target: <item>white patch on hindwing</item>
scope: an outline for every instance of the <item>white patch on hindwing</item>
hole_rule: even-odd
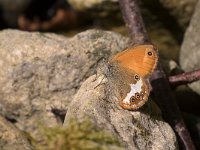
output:
[[[136,84],[130,84],[131,89],[129,93],[127,93],[127,95],[123,100],[122,102],[126,104],[130,104],[130,98],[133,96],[135,96],[135,93],[140,93],[142,90],[143,82],[141,78],[140,77],[139,81],[136,82]]]

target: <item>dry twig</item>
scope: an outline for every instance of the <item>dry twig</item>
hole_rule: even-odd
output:
[[[171,76],[170,75],[168,79],[170,83],[171,88],[172,87],[177,87],[177,86],[186,84],[194,82],[198,80],[200,80],[200,69],[198,70],[197,70],[189,72],[176,75]]]

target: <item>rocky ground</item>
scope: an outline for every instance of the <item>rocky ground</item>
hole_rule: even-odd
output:
[[[28,132],[34,139],[40,139],[39,124],[50,127],[60,125],[62,122],[57,119],[52,112],[52,108],[68,110],[64,124],[66,127],[71,118],[79,118],[81,120],[88,117],[94,121],[98,127],[108,130],[117,135],[119,139],[125,143],[129,149],[136,147],[143,149],[150,147],[153,149],[162,149],[167,146],[170,149],[177,149],[177,143],[175,135],[169,125],[162,120],[161,114],[159,108],[150,100],[142,110],[133,112],[120,109],[116,102],[109,101],[105,96],[104,89],[104,84],[101,83],[101,76],[95,76],[97,65],[102,61],[117,52],[126,47],[128,39],[116,33],[96,30],[91,30],[78,34],[71,38],[66,38],[53,34],[30,33],[14,30],[5,30],[0,32],[1,50],[1,78],[0,82],[1,86],[0,92],[1,114],[15,125],[19,129]],[[142,144],[146,141],[147,145]],[[160,141],[156,141],[159,137]],[[94,87],[100,84],[97,88]],[[85,82],[83,81],[89,77]]]
[[[74,132],[80,128],[71,126],[71,123],[74,118],[79,123],[89,119],[93,125],[99,129],[108,132],[117,139],[119,143],[114,140],[103,142],[109,145],[104,149],[139,149],[144,150],[148,149],[157,150],[165,149],[174,150],[178,149],[178,143],[174,132],[171,128],[168,123],[163,120],[161,111],[151,98],[148,101],[142,108],[136,111],[127,111],[118,106],[117,102],[112,100],[108,95],[106,86],[107,82],[106,78],[102,72],[102,64],[105,65],[108,59],[113,55],[127,47],[130,44],[128,38],[118,33],[100,30],[89,30],[79,33],[72,37],[65,37],[61,35],[49,33],[30,32],[9,29],[0,31],[0,116],[0,149],[5,150],[33,150],[37,148],[36,143],[44,143],[41,128],[52,127],[57,127],[68,130],[56,130],[53,136],[55,137],[62,132],[66,132],[68,138],[69,129]],[[190,71],[199,68],[199,48],[200,50],[199,39],[200,29],[198,25],[198,21],[200,16],[200,1],[196,8],[190,24],[184,37],[180,52],[180,67],[172,60],[167,59],[170,54],[166,57],[164,55],[170,51],[162,53],[160,59],[165,70],[170,74],[181,70]],[[200,147],[199,141],[200,137],[200,118],[189,113],[199,113],[198,109],[200,104],[199,97],[200,86],[199,82],[195,82],[188,87],[184,87],[181,93],[182,97],[175,92],[176,97],[181,107],[188,114],[184,114],[186,121],[196,145]],[[181,2],[179,9],[175,9],[176,4],[180,4],[180,1],[169,2],[168,0],[163,0],[159,2],[164,5],[165,9],[172,10],[169,14],[175,17],[182,29],[186,28],[189,18],[183,16],[191,16],[196,0],[190,1],[185,0]],[[105,4],[105,1],[92,2],[82,6],[80,5],[82,1],[70,0],[68,1],[78,9],[82,10],[95,8],[102,3]],[[92,133],[84,129],[81,135],[89,133],[94,137]],[[94,145],[94,141],[92,142],[93,148],[101,145],[101,142]],[[167,46],[168,40],[163,39],[164,42]],[[172,56],[177,58],[178,52]],[[187,10],[182,13],[177,10]],[[190,96],[186,94],[188,90],[190,91]],[[114,0],[109,4],[117,2]],[[148,3],[140,5],[150,5]],[[76,135],[81,134],[78,131]],[[87,145],[82,143],[83,147]]]

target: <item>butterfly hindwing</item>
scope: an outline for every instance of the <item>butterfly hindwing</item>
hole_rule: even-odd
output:
[[[143,105],[148,99],[149,93],[149,85],[147,81],[138,74],[136,73],[132,70],[127,70],[126,68],[118,67],[120,66],[116,63],[112,63],[109,67],[111,77],[108,76],[110,87],[116,97],[119,101],[120,106],[125,109],[133,110],[137,109]]]
[[[147,100],[148,100],[149,92],[148,82],[144,79],[141,77],[140,76],[138,80],[134,80],[137,82],[129,84],[130,88],[129,92],[127,92],[126,96],[122,98],[121,102],[120,100],[120,105],[124,108],[126,109],[133,110],[137,109],[143,105],[144,105]],[[138,77],[138,75],[136,74],[134,75]]]

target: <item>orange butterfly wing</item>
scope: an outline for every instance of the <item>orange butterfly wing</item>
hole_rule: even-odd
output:
[[[156,66],[158,59],[158,55],[156,49],[153,45],[141,45],[134,47],[123,51],[114,56],[110,61],[110,63],[115,62],[116,62],[122,67],[125,69],[132,70],[138,74],[142,77],[146,77],[152,73]]]

